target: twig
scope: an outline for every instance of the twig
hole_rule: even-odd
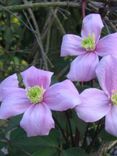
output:
[[[86,4],[86,0],[82,0],[82,15],[83,19],[85,16]]]
[[[4,8],[6,12],[10,13],[10,14],[18,19],[25,27],[33,33],[35,33],[35,31],[30,28],[25,22],[14,13],[10,10],[8,9],[6,8],[8,7],[4,7],[0,5],[0,9],[3,8]]]
[[[35,36],[37,40],[38,44],[40,48],[41,53],[44,64],[46,71],[48,69],[47,60],[46,62],[46,57],[47,57],[44,51],[43,44],[42,43],[41,36],[38,25],[35,18],[34,14],[31,8],[28,8],[28,11],[30,15],[34,25],[36,33]],[[27,0],[23,0],[24,2],[24,3],[28,4],[28,1]]]
[[[49,7],[68,7],[66,6],[71,7],[79,7],[80,5],[80,1],[78,2],[69,2],[63,1],[65,2],[46,2],[32,3],[17,5],[15,5],[3,7],[2,5],[2,8],[0,4],[0,11],[6,11],[6,9],[9,10],[16,11],[14,12],[25,10],[23,9],[34,8],[40,8],[44,7],[42,8],[46,7],[44,8]]]

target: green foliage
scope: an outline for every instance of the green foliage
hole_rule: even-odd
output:
[[[63,151],[61,156],[87,156],[89,155],[85,153],[83,149],[77,148],[71,148]]]

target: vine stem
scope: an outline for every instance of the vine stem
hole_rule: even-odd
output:
[[[88,129],[90,125],[89,122],[86,127],[86,131],[85,132],[83,141],[82,146],[83,147],[85,147],[86,143],[86,141],[88,133]]]
[[[88,147],[87,150],[88,154],[89,153],[94,145],[97,138],[102,129],[103,125],[102,124],[102,120],[100,120],[97,125],[97,127],[94,135],[92,139],[92,141]]]
[[[83,19],[85,16],[86,4],[86,0],[82,0],[82,15]]]
[[[68,139],[65,134],[64,131],[64,130],[61,126],[57,119],[54,117],[53,117],[56,123],[62,134],[64,139],[65,139],[66,145],[68,143]]]
[[[44,7],[42,8],[46,7],[44,8],[49,7],[79,7],[80,6],[80,0],[79,1],[79,2],[69,2],[65,1],[61,2],[46,2],[32,3],[32,2],[27,4],[23,4],[17,5],[8,6],[4,7],[5,6],[0,5],[0,11],[4,11],[9,10],[14,11],[18,12],[16,11],[21,11],[25,9],[32,8],[40,8]]]
[[[72,127],[69,116],[68,112],[66,111],[65,113],[67,120],[70,132],[71,143],[73,147],[74,145],[74,140],[73,136]]]

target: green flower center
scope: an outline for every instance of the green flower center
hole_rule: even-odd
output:
[[[87,50],[88,51],[93,51],[95,48],[95,35],[93,34],[91,35],[90,35],[82,40],[82,44],[81,42],[83,48]]]
[[[114,91],[114,92],[111,97],[111,100],[114,105],[117,105],[117,91]]]
[[[43,99],[44,89],[43,88],[38,86],[34,86],[34,87],[29,88],[27,92],[27,95],[28,99],[32,102],[30,103],[36,104],[42,101]]]

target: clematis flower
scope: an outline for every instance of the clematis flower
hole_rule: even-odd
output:
[[[82,92],[80,96],[80,97],[82,100],[81,104],[78,106],[76,108],[77,115],[83,120],[86,122],[93,122],[97,121],[103,117],[105,116],[105,127],[106,131],[114,135],[115,136],[117,136],[117,67],[117,57],[113,56],[105,56],[100,62],[96,70],[97,77],[101,86],[102,90],[93,88],[87,89]]]
[[[15,116],[19,114],[24,113],[23,117],[20,123],[20,126],[26,131],[28,136],[44,135],[48,135],[49,131],[53,128],[54,128],[54,119],[53,121],[51,110],[58,111],[64,111],[68,109],[74,108],[76,106],[80,103],[79,94],[77,90],[73,84],[70,80],[66,80],[62,82],[54,84],[55,85],[50,86],[51,80],[53,73],[51,72],[38,69],[32,66],[23,72],[21,73],[25,87],[25,89],[23,88],[19,88],[18,86],[18,82],[17,77],[16,75],[12,75],[2,82],[1,88],[3,92],[2,97],[3,97],[1,106],[0,111],[0,119],[6,119],[10,117]],[[12,87],[6,87],[10,84],[8,83],[12,83]],[[15,81],[12,80],[14,80],[14,76],[15,76]]]
[[[117,55],[117,33],[114,33],[100,39],[101,29],[103,28],[103,24],[101,18],[99,14],[89,14],[91,15],[87,15],[83,20],[83,23],[81,33],[81,37],[76,35],[70,34],[68,34],[64,35],[61,48],[61,56],[79,56],[75,58],[71,64],[70,70],[67,76],[70,80],[75,81],[88,81],[94,79],[96,76],[95,70],[99,62],[99,56],[104,57],[102,56],[111,55]]]

